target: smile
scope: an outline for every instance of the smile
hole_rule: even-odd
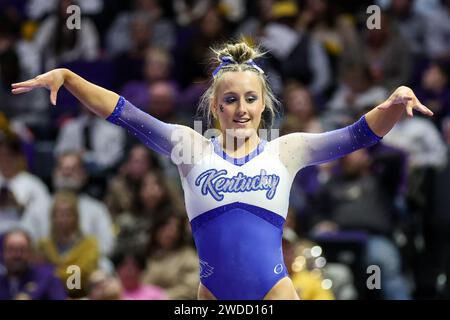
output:
[[[246,123],[250,121],[250,119],[240,119],[238,120],[233,120],[233,122],[240,123]]]

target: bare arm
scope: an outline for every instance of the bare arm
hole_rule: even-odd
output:
[[[113,92],[89,82],[73,72],[67,69],[55,69],[29,80],[19,83],[12,84],[12,93],[15,94],[25,93],[37,88],[47,88],[50,92],[50,99],[52,104],[56,105],[58,89],[62,86],[66,88],[86,107],[99,116],[114,124],[122,127],[139,139],[147,146],[153,150],[166,156],[171,156],[172,149],[179,141],[181,136],[188,136],[192,139],[181,139],[182,147],[190,147],[194,140],[196,141],[205,142],[206,139],[200,134],[188,127],[163,122],[137,108],[124,98]],[[174,140],[171,138],[178,138],[178,142]]]
[[[428,116],[432,116],[433,112],[423,105],[417,98],[414,93],[409,87],[402,86],[397,88],[388,99],[370,111],[365,115],[367,123],[374,133],[379,136],[383,136],[387,134],[401,118],[406,110],[408,116],[413,117],[413,109],[417,110]]]
[[[19,83],[12,84],[12,94],[18,94],[30,91],[34,89],[43,87],[50,90],[50,99],[52,104],[56,106],[57,97],[57,93],[60,87],[63,86],[70,92],[86,107],[99,116],[105,118],[109,116],[113,111],[119,99],[119,95],[111,91],[96,85],[84,79],[78,75],[67,69],[56,69],[29,80]]]

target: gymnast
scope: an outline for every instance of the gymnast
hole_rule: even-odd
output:
[[[287,213],[291,185],[296,174],[301,168],[334,160],[358,149],[368,147],[377,143],[386,135],[405,112],[412,117],[414,109],[428,116],[434,115],[429,109],[420,103],[410,88],[403,86],[396,89],[388,99],[365,114],[354,123],[341,129],[316,134],[299,132],[285,135],[268,141],[257,132],[270,128],[275,114],[276,99],[271,90],[264,72],[255,62],[263,53],[243,42],[225,44],[220,48],[213,51],[217,58],[214,64],[210,86],[203,96],[199,108],[210,128],[216,127],[216,133],[209,138],[189,127],[165,123],[142,111],[134,106],[122,96],[91,83],[67,69],[55,69],[29,80],[12,85],[12,93],[18,94],[42,87],[49,89],[51,105],[56,105],[58,89],[64,85],[81,103],[99,116],[126,129],[152,150],[171,158],[178,168],[184,193],[186,208],[199,258],[200,272],[199,299],[251,300],[268,299],[297,300],[298,296],[288,275],[282,254],[282,230]]]

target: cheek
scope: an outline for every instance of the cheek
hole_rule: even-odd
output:
[[[234,115],[234,111],[231,106],[227,106],[223,104],[219,104],[216,113],[218,118],[221,123],[229,122],[232,121]]]
[[[252,110],[252,115],[253,117],[258,119],[261,118],[263,112],[265,108],[263,103],[261,102],[260,102],[256,104],[255,105],[251,110]]]

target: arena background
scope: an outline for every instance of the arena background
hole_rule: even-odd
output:
[[[164,121],[192,126],[198,101],[207,86],[211,71],[207,67],[211,47],[226,41],[244,39],[269,51],[259,62],[283,106],[275,125],[284,134],[297,131],[322,132],[346,126],[382,101],[399,85],[410,85],[420,100],[436,114],[431,119],[420,115],[402,119],[381,143],[332,163],[305,168],[297,176],[292,189],[290,213],[285,228],[283,243],[286,262],[301,299],[449,299],[450,262],[450,167],[448,161],[450,149],[450,1],[426,0],[335,1],[217,0],[129,1],[107,0],[0,0],[0,237],[14,228],[23,228],[31,237],[19,247],[0,247],[0,299],[196,299],[199,267],[184,208],[177,169],[168,161],[145,148],[124,130],[90,114],[64,89],[59,92],[57,107],[50,106],[49,92],[42,89],[18,96],[11,95],[11,85],[58,67],[68,68],[91,81],[121,94],[138,107]],[[34,271],[33,279],[20,286],[24,279],[8,277],[8,269],[24,267]],[[81,246],[69,241],[55,250],[55,238],[84,240]],[[130,290],[142,285],[139,295],[130,294]],[[70,221],[78,221],[79,228],[72,228]]]

